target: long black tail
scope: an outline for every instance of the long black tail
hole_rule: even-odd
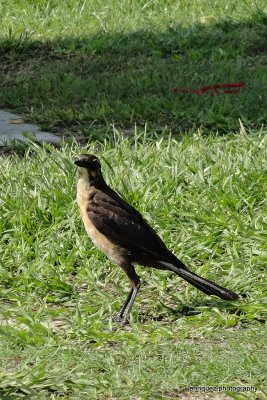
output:
[[[238,294],[219,285],[214,282],[207,279],[203,278],[187,269],[188,268],[179,268],[174,265],[167,262],[159,262],[168,268],[191,284],[203,292],[209,295],[215,295],[225,300],[235,300],[239,298]]]

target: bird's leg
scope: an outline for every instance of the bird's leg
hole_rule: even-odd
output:
[[[122,320],[123,316],[124,313],[132,297],[134,289],[132,288],[129,294],[128,294],[126,299],[122,307],[118,313],[116,317],[118,321],[119,320]]]
[[[127,264],[122,266],[122,267],[126,273],[132,284],[132,288],[125,301],[121,309],[117,315],[115,316],[114,320],[121,323],[123,325],[127,324],[129,315],[133,306],[136,297],[141,285],[140,280],[138,276],[135,271],[134,267],[131,264]]]
[[[129,316],[131,311],[136,297],[141,285],[140,280],[138,284],[138,285],[133,288],[135,289],[132,289],[132,294],[130,299],[127,305],[124,310],[124,313],[122,317],[122,325],[123,325],[127,324],[128,320],[128,316]]]

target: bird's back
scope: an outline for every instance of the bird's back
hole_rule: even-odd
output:
[[[149,225],[139,212],[122,198],[112,189],[108,186],[102,184],[101,187],[93,186],[90,190],[90,200],[87,209],[87,213],[92,224],[106,237],[114,244],[118,245],[128,253],[129,257],[133,263],[142,263],[145,265],[152,264],[158,260],[163,259],[172,263],[176,258],[167,248],[163,241]]]

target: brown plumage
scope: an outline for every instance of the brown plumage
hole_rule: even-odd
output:
[[[75,162],[79,169],[79,177],[77,185],[77,200],[86,231],[95,245],[124,270],[131,282],[132,289],[116,319],[125,324],[127,320],[140,286],[140,280],[134,269],[134,265],[138,264],[159,269],[172,271],[208,295],[214,295],[227,300],[234,300],[238,298],[237,294],[207,279],[203,278],[192,272],[169,250],[161,239],[143,218],[139,212],[126,202],[106,184],[102,175],[100,160],[95,156],[83,153]]]

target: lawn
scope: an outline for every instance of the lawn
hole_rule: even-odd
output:
[[[124,132],[132,132],[135,125],[146,126],[152,133],[171,129],[174,134],[202,127],[206,132],[217,131],[224,133],[238,130],[240,118],[246,127],[258,129],[267,123],[267,80],[266,57],[267,8],[265,0],[244,0],[180,1],[106,0],[102,1],[68,0],[61,2],[51,0],[47,1],[3,0],[0,5],[1,18],[0,55],[1,66],[0,73],[1,82],[0,105],[22,113],[28,120],[38,122],[44,128],[66,135],[87,136],[98,138],[111,133],[113,123]],[[174,92],[173,89],[197,89],[204,86],[244,81],[246,87],[238,93],[213,95],[213,91],[200,95],[188,92]]]
[[[2,326],[0,387],[3,395],[15,395],[31,394],[37,398],[97,399],[139,399],[176,397],[179,390],[190,385],[251,385],[263,389],[266,376],[266,261],[267,257],[266,234],[266,159],[267,145],[266,132],[248,135],[211,136],[187,135],[178,140],[171,138],[153,140],[146,138],[143,133],[128,139],[115,132],[113,141],[93,142],[85,147],[66,145],[59,151],[48,145],[43,148],[32,144],[21,159],[18,155],[2,158],[1,189],[1,311]],[[105,177],[126,199],[139,209],[175,253],[193,270],[247,296],[233,303],[204,295],[172,274],[138,268],[143,284],[134,308],[130,327],[114,329],[111,318],[121,305],[128,290],[128,282],[124,273],[93,247],[83,228],[75,200],[76,174],[72,159],[80,152],[96,153],[102,158]]]
[[[87,144],[65,142],[61,148],[34,143],[6,148],[1,156],[0,192],[0,304],[0,399],[73,400],[214,399],[261,400],[266,398],[266,331],[267,193],[266,78],[266,1],[232,1],[112,1],[47,1],[3,0],[0,4],[1,106],[21,113],[23,117],[61,135],[91,138]],[[171,273],[137,267],[142,283],[129,326],[121,327],[112,322],[112,316],[120,307],[130,287],[125,274],[92,245],[84,230],[75,200],[77,172],[73,162],[75,155],[86,152],[96,154],[102,161],[106,181],[140,211],[178,257],[194,271],[243,295],[239,301],[229,302],[204,295]],[[210,85],[245,81],[247,87],[236,94],[202,94],[174,92],[174,88],[199,88]],[[252,385],[258,392],[193,394],[189,386],[243,387]]]

